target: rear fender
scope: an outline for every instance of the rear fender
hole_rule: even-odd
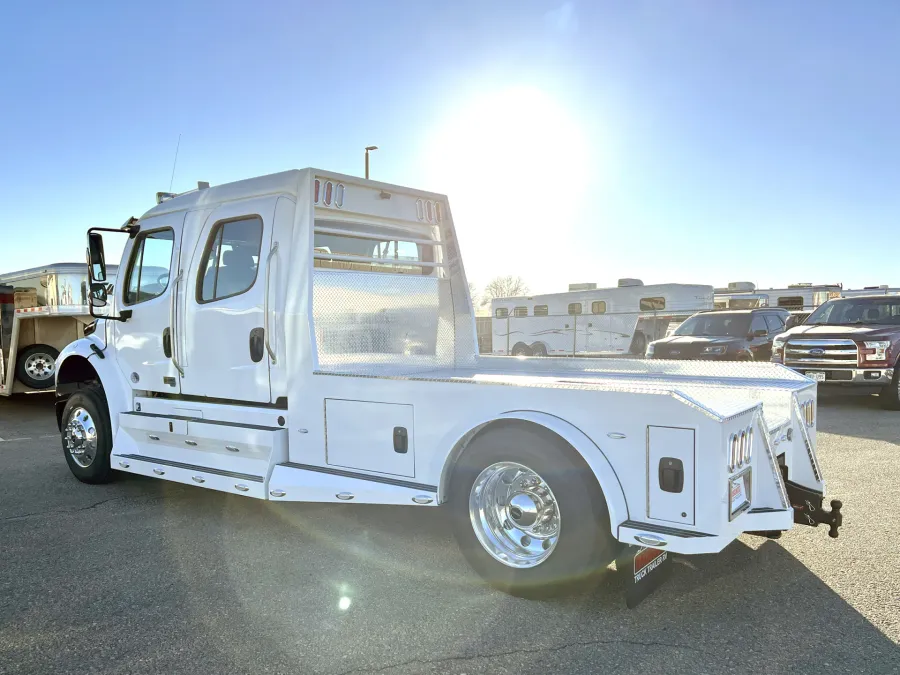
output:
[[[629,519],[627,504],[621,484],[611,464],[601,449],[581,430],[565,420],[550,414],[536,411],[521,410],[506,412],[477,426],[465,434],[458,440],[444,465],[440,482],[440,501],[446,500],[447,488],[456,460],[474,436],[480,431],[494,422],[516,420],[529,422],[547,429],[566,441],[586,462],[594,474],[605,496],[610,518],[611,534],[616,537],[619,524]]]

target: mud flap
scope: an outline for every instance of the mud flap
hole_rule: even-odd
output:
[[[672,556],[668,551],[651,548],[633,546],[628,545],[616,560],[616,573],[624,586],[626,605],[629,609],[633,609],[670,577],[672,572]]]

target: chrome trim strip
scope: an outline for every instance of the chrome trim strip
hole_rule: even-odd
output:
[[[618,528],[627,528],[686,538],[711,537],[716,535],[701,532],[685,530],[666,526],[630,520],[626,520],[619,525]]]
[[[355,479],[407,488],[424,492],[437,492],[437,486],[418,483],[411,481],[399,479],[395,479],[383,476],[365,474],[357,472],[342,470],[328,467],[290,462],[286,462],[278,465],[290,468],[322,473]]]
[[[349,237],[351,238],[381,241],[385,241],[385,234],[371,234],[354,230],[316,226],[313,232],[318,233]],[[404,236],[403,241],[424,245],[441,246],[444,244],[440,241],[436,240],[408,237]]]
[[[117,456],[123,458],[150,463],[159,464],[168,466],[211,474],[242,479],[260,483],[264,482],[264,477],[229,471],[207,467],[140,455],[127,454]]]
[[[796,394],[792,394],[793,411],[797,418],[800,428],[801,436],[805,446],[815,477],[818,482],[822,482],[822,474],[813,449],[807,427],[805,423],[805,418],[801,409],[798,398]]]
[[[378,258],[322,253],[314,253],[312,258],[327,261],[334,260],[348,262],[372,263],[396,266],[409,267],[444,268],[448,267],[446,264],[414,260],[404,260],[388,258]]]
[[[272,365],[276,364],[276,354],[270,343],[271,330],[269,324],[269,317],[270,313],[269,308],[270,280],[272,267],[271,262],[279,247],[278,241],[274,241],[272,245],[267,257],[264,297],[264,343]]]
[[[170,331],[171,353],[171,360],[176,369],[181,377],[185,375],[184,371],[178,360],[177,314],[177,298],[180,282],[183,276],[183,268],[175,278],[172,285],[170,303]]]
[[[756,417],[756,423],[761,437],[768,461],[769,466],[777,486],[782,509],[787,509],[789,506],[789,501],[782,475],[774,452],[771,443],[770,437],[765,427],[766,426],[762,411]]]

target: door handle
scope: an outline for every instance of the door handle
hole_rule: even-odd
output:
[[[251,330],[249,336],[249,348],[251,361],[257,363],[261,361],[265,353],[264,342],[265,328],[258,327]]]
[[[272,245],[267,257],[266,266],[265,291],[264,300],[264,343],[272,364],[276,364],[276,357],[275,352],[270,343],[271,330],[269,324],[269,293],[270,289],[271,263],[272,260],[278,250],[279,245],[276,240]]]
[[[167,358],[171,358],[172,354],[171,349],[171,335],[170,328],[166,327],[163,332],[162,337],[162,342],[164,354]]]

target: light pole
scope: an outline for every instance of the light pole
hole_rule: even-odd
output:
[[[369,180],[369,155],[370,151],[378,150],[378,146],[369,146],[365,148],[365,178]]]

